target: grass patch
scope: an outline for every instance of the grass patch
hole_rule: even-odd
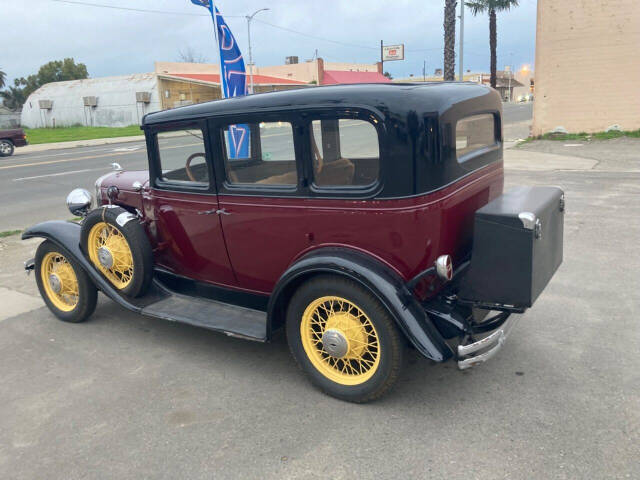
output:
[[[0,232],[0,238],[4,238],[20,234],[21,232],[22,234],[22,230],[7,230],[9,231],[4,231]]]
[[[520,142],[518,146],[528,143],[534,140],[574,141],[608,140],[623,137],[640,138],[640,128],[639,130],[629,131],[621,131],[599,132],[590,134],[585,132],[579,133],[557,134],[549,133],[535,137],[530,137]]]
[[[89,127],[79,126],[51,128],[25,129],[28,142],[33,145],[37,144],[96,139],[143,135],[142,131],[138,125],[133,125],[125,127]]]

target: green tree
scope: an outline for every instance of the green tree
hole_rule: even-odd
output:
[[[65,58],[64,60],[52,61],[41,66],[36,74],[30,75],[25,78],[23,77],[19,79],[20,85],[24,86],[24,93],[25,99],[41,86],[48,83],[88,78],[88,72],[85,64],[81,63],[76,64],[73,58]]]
[[[455,80],[455,41],[456,19],[456,12],[457,0],[445,0],[444,15],[444,81],[450,81]]]
[[[4,71],[0,70],[0,89],[4,88],[5,84],[6,77],[6,73]]]
[[[48,83],[88,78],[88,72],[85,64],[81,63],[76,63],[73,58],[65,58],[64,60],[52,61],[41,66],[36,74],[29,75],[28,77],[22,77],[14,80],[14,86],[10,86],[7,90],[0,91],[0,98],[2,96],[4,105],[15,110],[20,109],[30,94],[42,86]],[[0,75],[0,89],[4,84],[4,77]]]
[[[518,0],[476,0],[464,3],[471,9],[473,16],[483,13],[488,12],[489,16],[489,41],[491,58],[490,61],[490,83],[493,88],[496,88],[497,78],[497,11],[508,11],[512,7],[518,7]]]

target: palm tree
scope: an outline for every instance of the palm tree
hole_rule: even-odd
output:
[[[489,32],[490,52],[491,56],[490,63],[490,69],[491,75],[490,79],[491,87],[496,88],[497,40],[497,17],[496,13],[499,11],[506,11],[513,7],[518,6],[518,0],[477,0],[464,3],[471,9],[472,14],[475,16],[481,13],[488,12],[489,16]]]
[[[3,100],[3,103],[5,107],[11,110],[20,110],[22,106],[26,100],[24,93],[22,89],[16,86],[9,86],[7,90],[0,91],[0,96]]]
[[[456,12],[457,0],[445,0],[444,15],[444,81],[450,81],[455,80],[455,39],[456,17]]]
[[[5,84],[6,77],[6,73],[4,71],[0,70],[0,89],[4,88]]]

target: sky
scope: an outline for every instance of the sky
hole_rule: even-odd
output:
[[[168,14],[122,10],[48,0],[0,0],[3,22],[0,32],[0,69],[6,73],[9,81],[36,72],[39,66],[49,61],[71,57],[86,64],[91,77],[96,77],[151,72],[155,61],[179,61],[179,51],[188,47],[213,63],[216,58],[211,20],[206,9],[192,4],[190,0],[74,0],[80,3],[91,3],[118,7],[173,12]],[[385,69],[395,77],[421,76],[425,60],[427,75],[443,65],[443,0],[396,0],[392,2],[377,0],[217,0],[216,4],[236,37],[244,56],[248,58],[246,16],[259,8],[270,7],[269,11],[258,13],[251,27],[253,58],[257,65],[282,65],[286,56],[297,55],[301,61],[312,58],[317,48],[318,56],[328,61],[373,63],[379,60],[381,39],[387,44],[405,43],[405,61],[385,62]],[[536,0],[520,0],[520,7],[498,14],[498,70],[510,64],[517,68],[534,63],[536,10]],[[468,9],[465,14],[464,69],[477,72],[489,70],[488,20],[486,13],[474,18]]]

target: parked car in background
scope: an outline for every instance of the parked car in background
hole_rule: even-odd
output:
[[[28,144],[25,133],[23,129],[9,129],[7,130],[0,130],[0,157],[7,157],[13,155],[15,147],[20,147],[25,146]]]
[[[149,166],[145,171],[125,171],[119,166],[96,181],[97,208],[91,209],[93,198],[87,190],[75,189],[66,199],[71,213],[85,217],[81,222],[45,222],[24,231],[23,238],[44,237],[34,259],[26,261],[26,271],[35,270],[38,287],[49,309],[62,320],[81,323],[94,312],[98,289],[125,308],[152,317],[191,324],[249,340],[269,341],[277,329],[284,328],[294,358],[315,385],[330,395],[353,402],[371,401],[386,392],[399,376],[407,347],[436,362],[455,360],[462,370],[487,362],[501,348],[516,318],[534,303],[562,261],[564,194],[558,187],[519,187],[503,194],[502,103],[496,90],[474,84],[442,82],[417,86],[397,84],[336,86],[266,93],[199,104],[146,115],[141,123],[147,139]]]

